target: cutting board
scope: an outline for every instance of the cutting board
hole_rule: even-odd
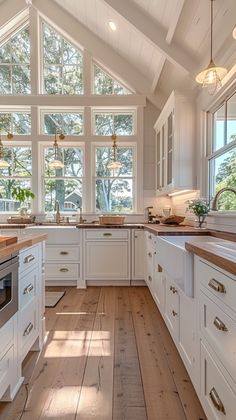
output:
[[[16,236],[1,236],[0,234],[0,248],[2,248],[12,244],[16,243],[18,239]]]

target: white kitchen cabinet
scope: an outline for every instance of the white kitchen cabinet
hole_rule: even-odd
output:
[[[74,226],[39,226],[35,227],[30,227],[26,229],[26,233],[37,234],[44,233],[48,235],[46,243],[45,279],[46,285],[53,286],[67,286],[74,285],[81,288],[85,287],[85,283],[82,276],[82,264],[81,231]]]
[[[156,155],[155,159],[156,175],[155,179],[156,187],[156,194],[160,195],[182,190],[195,188],[194,161],[194,138],[195,134],[194,119],[194,107],[192,101],[187,97],[173,90],[154,126],[156,133]]]
[[[174,282],[172,282],[168,275],[165,272],[165,284],[166,288],[165,293],[165,300],[164,317],[168,328],[172,337],[176,344],[178,344],[179,331],[180,313],[179,291],[176,287]]]
[[[111,229],[84,229],[85,267],[85,279],[88,285],[130,285],[130,280],[131,276],[130,269],[130,231],[125,229]]]
[[[148,286],[151,293],[153,296],[154,291],[154,287],[155,267],[156,245],[156,236],[153,234],[147,231],[145,231],[145,244],[144,248],[145,262],[145,279],[147,286]]]
[[[144,238],[145,234],[143,229],[133,229],[132,232],[132,284],[134,285],[143,284],[143,283],[145,276],[144,261],[145,263],[144,254]]]

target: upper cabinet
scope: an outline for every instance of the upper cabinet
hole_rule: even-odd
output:
[[[194,153],[194,136],[195,132],[194,121],[194,106],[192,101],[187,97],[173,90],[154,126],[156,133],[156,195],[162,195],[188,189],[189,190],[195,189],[195,179],[193,159]]]

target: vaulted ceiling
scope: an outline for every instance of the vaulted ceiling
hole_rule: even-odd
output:
[[[81,42],[83,46],[84,37],[89,34],[91,38],[86,47],[92,49],[91,53],[100,61],[107,67],[115,66],[111,69],[138,92],[146,94],[155,102],[155,97],[158,98],[155,104],[162,104],[173,88],[196,91],[197,87],[194,79],[197,72],[209,63],[210,23],[210,0],[32,0],[33,6],[40,9],[41,13],[52,13],[49,17],[58,16],[57,25],[61,22],[64,30],[71,31],[71,26],[78,22],[77,43],[81,35]],[[232,36],[232,30],[236,23],[236,0],[214,0],[214,19],[213,34],[214,49],[213,54],[216,62],[220,65],[225,65],[230,69],[236,62],[236,42]],[[8,4],[19,4],[24,0],[0,0],[0,9]],[[113,32],[109,27],[109,21],[113,21],[117,25],[117,30]],[[62,10],[66,19],[63,18]]]

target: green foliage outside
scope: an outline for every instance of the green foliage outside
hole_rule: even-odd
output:
[[[236,188],[236,150],[234,149],[227,153],[225,158],[219,166],[218,171],[216,175],[216,192],[225,187],[231,187]],[[218,210],[236,210],[236,195],[228,191],[223,193],[219,198],[218,205]]]

